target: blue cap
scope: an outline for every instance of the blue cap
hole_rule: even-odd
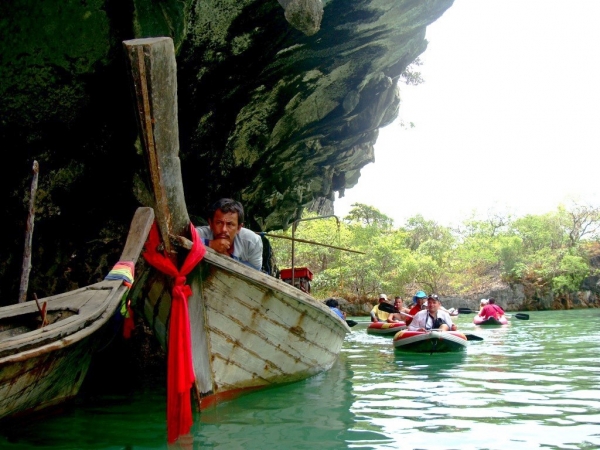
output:
[[[414,297],[413,295],[413,303],[416,304],[419,298],[426,298],[427,296],[424,291],[417,291],[415,295]]]

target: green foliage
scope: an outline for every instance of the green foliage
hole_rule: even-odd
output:
[[[580,207],[567,210],[562,207],[555,212],[543,215],[529,215],[514,220],[509,216],[495,215],[484,220],[468,219],[456,231],[438,224],[419,215],[412,217],[401,227],[394,228],[392,219],[375,208],[364,204],[355,204],[349,214],[338,224],[334,218],[319,218],[313,214],[305,214],[296,227],[295,238],[325,244],[331,247],[299,242],[294,243],[294,267],[308,266],[315,275],[312,284],[312,294],[318,298],[333,296],[351,298],[374,299],[379,292],[409,297],[419,289],[444,295],[457,295],[485,290],[501,281],[531,285],[539,292],[569,293],[577,291],[583,280],[594,272],[589,263],[590,257],[600,253],[600,243],[591,240],[596,239],[600,216],[597,209]],[[271,239],[279,268],[292,267],[292,245],[290,240]],[[355,254],[339,248],[364,252]],[[287,230],[284,236],[291,237],[291,230]]]
[[[528,215],[515,221],[512,225],[512,229],[516,235],[520,236],[526,249],[534,252],[544,248],[558,249],[564,246],[566,237],[561,223],[561,219],[559,214],[552,213],[539,216],[532,215]]]
[[[353,207],[349,213],[344,219],[350,223],[359,224],[368,227],[372,227],[384,229],[390,229],[393,225],[393,220],[375,208],[370,206],[358,203],[355,203],[351,205]]]
[[[415,68],[422,65],[422,61],[417,57],[401,74],[400,79],[404,84],[409,85],[413,85],[415,86],[423,83],[424,81],[420,73]]]
[[[576,292],[585,278],[589,275],[590,271],[589,265],[581,256],[571,255],[565,255],[560,262],[558,266],[558,271],[552,279],[552,287],[557,292]]]

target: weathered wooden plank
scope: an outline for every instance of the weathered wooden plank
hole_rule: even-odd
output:
[[[147,159],[154,196],[156,217],[164,244],[168,252],[172,252],[168,233],[187,236],[190,222],[186,207],[180,168],[178,127],[176,63],[172,39],[162,37],[128,40],[123,42],[128,63],[128,67],[133,83],[132,88],[136,102],[137,117],[142,141]]]

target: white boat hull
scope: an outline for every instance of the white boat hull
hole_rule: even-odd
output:
[[[300,380],[329,369],[337,359],[345,337],[350,330],[346,323],[321,302],[284,282],[207,249],[204,259],[188,278],[193,294],[188,300],[192,339],[192,349],[197,389],[200,394],[200,408],[234,397],[247,390]],[[150,288],[144,294],[144,314],[162,346],[166,348],[167,325],[170,308],[170,291],[165,286],[165,276],[154,271],[146,283]]]

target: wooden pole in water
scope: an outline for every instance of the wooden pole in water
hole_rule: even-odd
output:
[[[32,237],[34,225],[35,207],[35,198],[37,190],[39,167],[38,162],[34,160],[32,170],[33,176],[30,193],[28,218],[26,223],[26,227],[22,273],[19,292],[18,301],[20,303],[25,302],[27,294],[29,277],[31,268],[31,257]]]

